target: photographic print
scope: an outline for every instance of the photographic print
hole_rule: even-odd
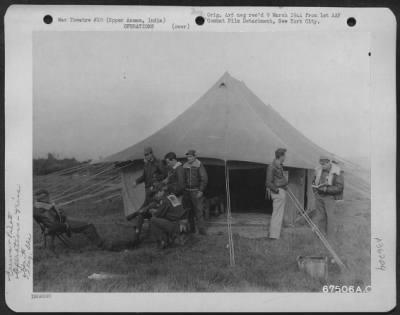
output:
[[[31,192],[30,233],[26,242],[33,249],[23,268],[30,271],[32,297],[42,301],[62,293],[172,293],[177,294],[210,293],[334,293],[368,295],[373,291],[373,272],[386,272],[386,260],[381,257],[390,243],[372,232],[373,210],[371,183],[373,147],[376,142],[373,90],[373,46],[370,32],[349,30],[351,23],[333,31],[326,27],[315,31],[310,28],[326,21],[346,20],[340,10],[303,11],[272,9],[246,10],[205,10],[198,8],[188,12],[192,21],[198,15],[204,19],[196,24],[172,22],[172,31],[156,30],[171,21],[168,14],[113,14],[53,14],[51,23],[62,28],[54,31],[41,27],[31,32],[32,98],[31,108],[32,130],[30,160]],[[122,29],[90,29],[92,23],[109,24]],[[201,22],[210,27],[225,26],[221,31],[203,31]],[[284,28],[283,23],[290,23],[290,31]],[[16,272],[21,278],[23,269]]]

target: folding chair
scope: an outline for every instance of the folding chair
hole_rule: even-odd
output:
[[[55,238],[59,239],[63,244],[66,247],[70,249],[74,249],[70,242],[67,238],[66,233],[65,231],[58,231],[50,232],[51,226],[50,226],[39,219],[35,217],[35,222],[37,222],[41,230],[41,240],[43,240],[43,244],[45,249],[47,246],[47,237],[50,236],[51,238],[51,249],[54,250],[54,244]]]

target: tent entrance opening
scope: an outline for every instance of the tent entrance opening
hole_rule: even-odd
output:
[[[230,183],[231,205],[232,212],[255,212],[272,214],[272,200],[266,200],[265,195],[266,191],[265,186],[266,172],[266,168],[262,166],[262,168],[230,170]]]
[[[266,166],[262,167],[241,169],[230,169],[229,171],[231,206],[231,212],[252,212],[270,214],[272,213],[272,200],[265,200],[265,188]],[[208,174],[209,180],[208,186],[205,192],[205,197],[211,197],[219,195],[226,196],[225,170],[224,166],[206,165],[206,169]]]

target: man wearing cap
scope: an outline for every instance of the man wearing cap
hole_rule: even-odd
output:
[[[189,220],[191,232],[196,232],[196,227],[198,233],[204,235],[206,234],[203,215],[203,199],[204,201],[203,193],[207,186],[208,182],[208,178],[206,170],[202,163],[196,158],[196,150],[189,150],[186,152],[187,162],[183,166],[184,171],[185,189],[183,197],[183,204],[185,208],[189,208]]]
[[[312,184],[313,190],[315,197],[315,202],[316,212],[313,218],[314,223],[324,232],[329,236],[329,235],[333,236],[333,225],[331,221],[334,221],[334,214],[336,207],[336,200],[342,199],[341,198],[344,186],[344,180],[339,165],[331,162],[332,158],[326,155],[322,155],[319,161],[319,165],[315,168],[315,172]]]
[[[96,229],[93,224],[73,219],[70,219],[65,216],[55,203],[50,202],[50,195],[47,190],[41,189],[35,194],[36,198],[33,209],[33,216],[36,221],[44,225],[46,235],[54,235],[58,233],[66,233],[70,238],[72,233],[82,233],[95,245],[100,248],[105,248],[105,243],[99,236]]]
[[[167,173],[162,161],[156,158],[151,147],[146,147],[144,150],[144,167],[142,175],[136,179],[134,186],[139,184],[144,183],[145,187],[145,201],[141,207],[147,206],[151,200],[150,199],[150,188],[153,184],[155,179],[155,173],[158,173],[159,180],[163,180],[167,175]]]
[[[150,210],[152,217],[150,222],[151,226],[151,232],[153,239],[159,243],[161,249],[163,249],[169,245],[171,239],[174,239],[180,232],[180,222],[187,220],[187,211],[183,207],[180,200],[172,193],[166,193],[163,188],[156,192],[154,199],[157,201],[157,206]]]
[[[178,197],[178,198],[182,197],[185,188],[184,175],[183,164],[177,161],[177,157],[174,152],[170,152],[165,155],[165,160],[167,164],[168,168],[168,176],[165,181],[167,185],[168,192],[172,193]]]
[[[268,166],[266,180],[267,193],[270,194],[273,201],[273,210],[270,223],[269,238],[272,240],[279,239],[280,237],[281,230],[285,206],[286,200],[286,191],[288,183],[287,179],[284,175],[283,164],[285,159],[286,149],[282,148],[278,148],[275,152],[275,158],[272,163]]]

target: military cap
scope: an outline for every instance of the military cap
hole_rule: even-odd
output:
[[[282,153],[283,154],[287,152],[287,149],[285,148],[279,148],[274,152],[281,154]]]
[[[196,156],[196,151],[192,149],[190,149],[185,153],[186,157],[187,155]]]
[[[321,155],[319,159],[321,161],[325,160],[330,161],[331,161],[331,157],[328,155]]]
[[[288,149],[283,148],[280,148],[276,149],[275,153],[275,157],[278,158],[279,158],[284,155],[285,155],[285,154],[287,150]]]
[[[148,154],[153,153],[153,149],[150,147],[145,147],[144,150],[144,154]]]

